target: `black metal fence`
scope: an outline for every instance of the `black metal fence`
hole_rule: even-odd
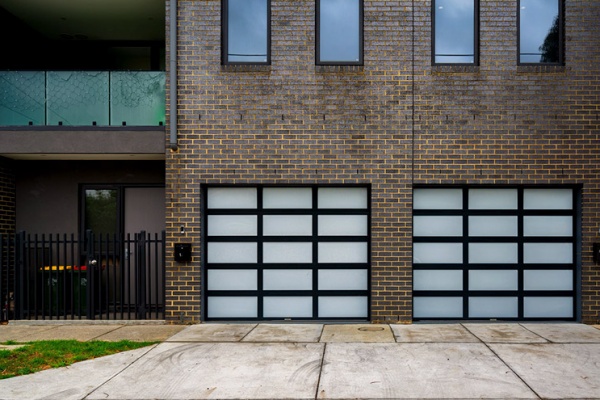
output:
[[[0,236],[0,293],[2,301],[1,319],[107,319],[116,320],[139,319],[164,319],[165,277],[165,233],[149,234],[143,231],[133,235],[95,235],[88,231],[84,238],[73,235],[33,235],[22,233]]]

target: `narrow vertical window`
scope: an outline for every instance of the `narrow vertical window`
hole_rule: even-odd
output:
[[[519,61],[520,64],[562,64],[564,61],[563,50],[563,40],[564,36],[563,25],[563,11],[562,0],[520,0],[518,12],[519,18],[519,37],[518,41]]]
[[[316,63],[324,65],[362,65],[363,61],[363,0],[317,0],[316,5],[317,30],[316,45]]]
[[[222,56],[223,64],[270,64],[270,0],[222,0]]]
[[[479,23],[478,0],[434,0],[432,3],[432,18],[434,30],[433,37],[433,64],[478,64],[478,27]]]

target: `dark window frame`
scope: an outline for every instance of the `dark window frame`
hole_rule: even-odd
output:
[[[474,53],[473,55],[474,59],[472,63],[460,63],[436,62],[436,33],[435,29],[436,23],[436,0],[432,0],[431,5],[431,61],[432,65],[441,66],[479,66],[480,60],[480,8],[480,0],[473,0],[474,4],[474,41],[473,45]]]
[[[559,4],[558,5],[559,37],[559,62],[521,62],[521,0],[517,0],[517,5],[517,57],[517,66],[565,66],[565,0],[558,0]]]
[[[266,46],[267,56],[267,60],[263,62],[253,61],[249,62],[239,61],[229,61],[228,59],[229,37],[228,39],[229,16],[228,12],[229,8],[229,0],[221,0],[221,61],[222,65],[271,65],[271,0],[265,0],[267,4],[267,42]]]
[[[322,61],[320,58],[320,35],[321,31],[320,26],[320,8],[321,0],[316,0],[315,3],[315,56],[315,64],[325,66],[329,65],[346,66],[360,66],[364,65],[364,0],[358,0],[359,6],[359,47],[358,49],[359,61]]]

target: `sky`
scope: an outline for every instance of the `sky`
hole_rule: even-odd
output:
[[[267,62],[267,0],[229,0],[228,17],[229,15],[228,25],[229,61],[240,62]],[[243,55],[245,56],[234,56],[234,54]]]

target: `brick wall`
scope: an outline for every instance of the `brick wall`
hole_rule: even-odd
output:
[[[15,231],[16,212],[15,207],[15,176],[9,160],[0,157],[0,234],[14,233]]]
[[[599,307],[598,271],[591,263],[590,246],[598,239],[599,203],[599,66],[598,25],[592,16],[600,13],[598,2],[567,1],[567,63],[565,67],[516,67],[516,1],[481,1],[481,58],[480,67],[431,67],[430,1],[364,1],[364,67],[314,66],[314,1],[272,0],[272,66],[221,66],[220,61],[220,1],[179,1],[178,87],[179,95],[179,150],[167,153],[167,233],[169,246],[177,242],[193,242],[193,262],[185,264],[174,263],[169,254],[167,266],[167,320],[183,322],[200,320],[201,299],[200,264],[201,207],[200,186],[204,184],[316,184],[365,183],[372,184],[372,321],[409,322],[411,318],[411,184],[474,184],[583,183],[583,296],[585,321],[592,321]]]

